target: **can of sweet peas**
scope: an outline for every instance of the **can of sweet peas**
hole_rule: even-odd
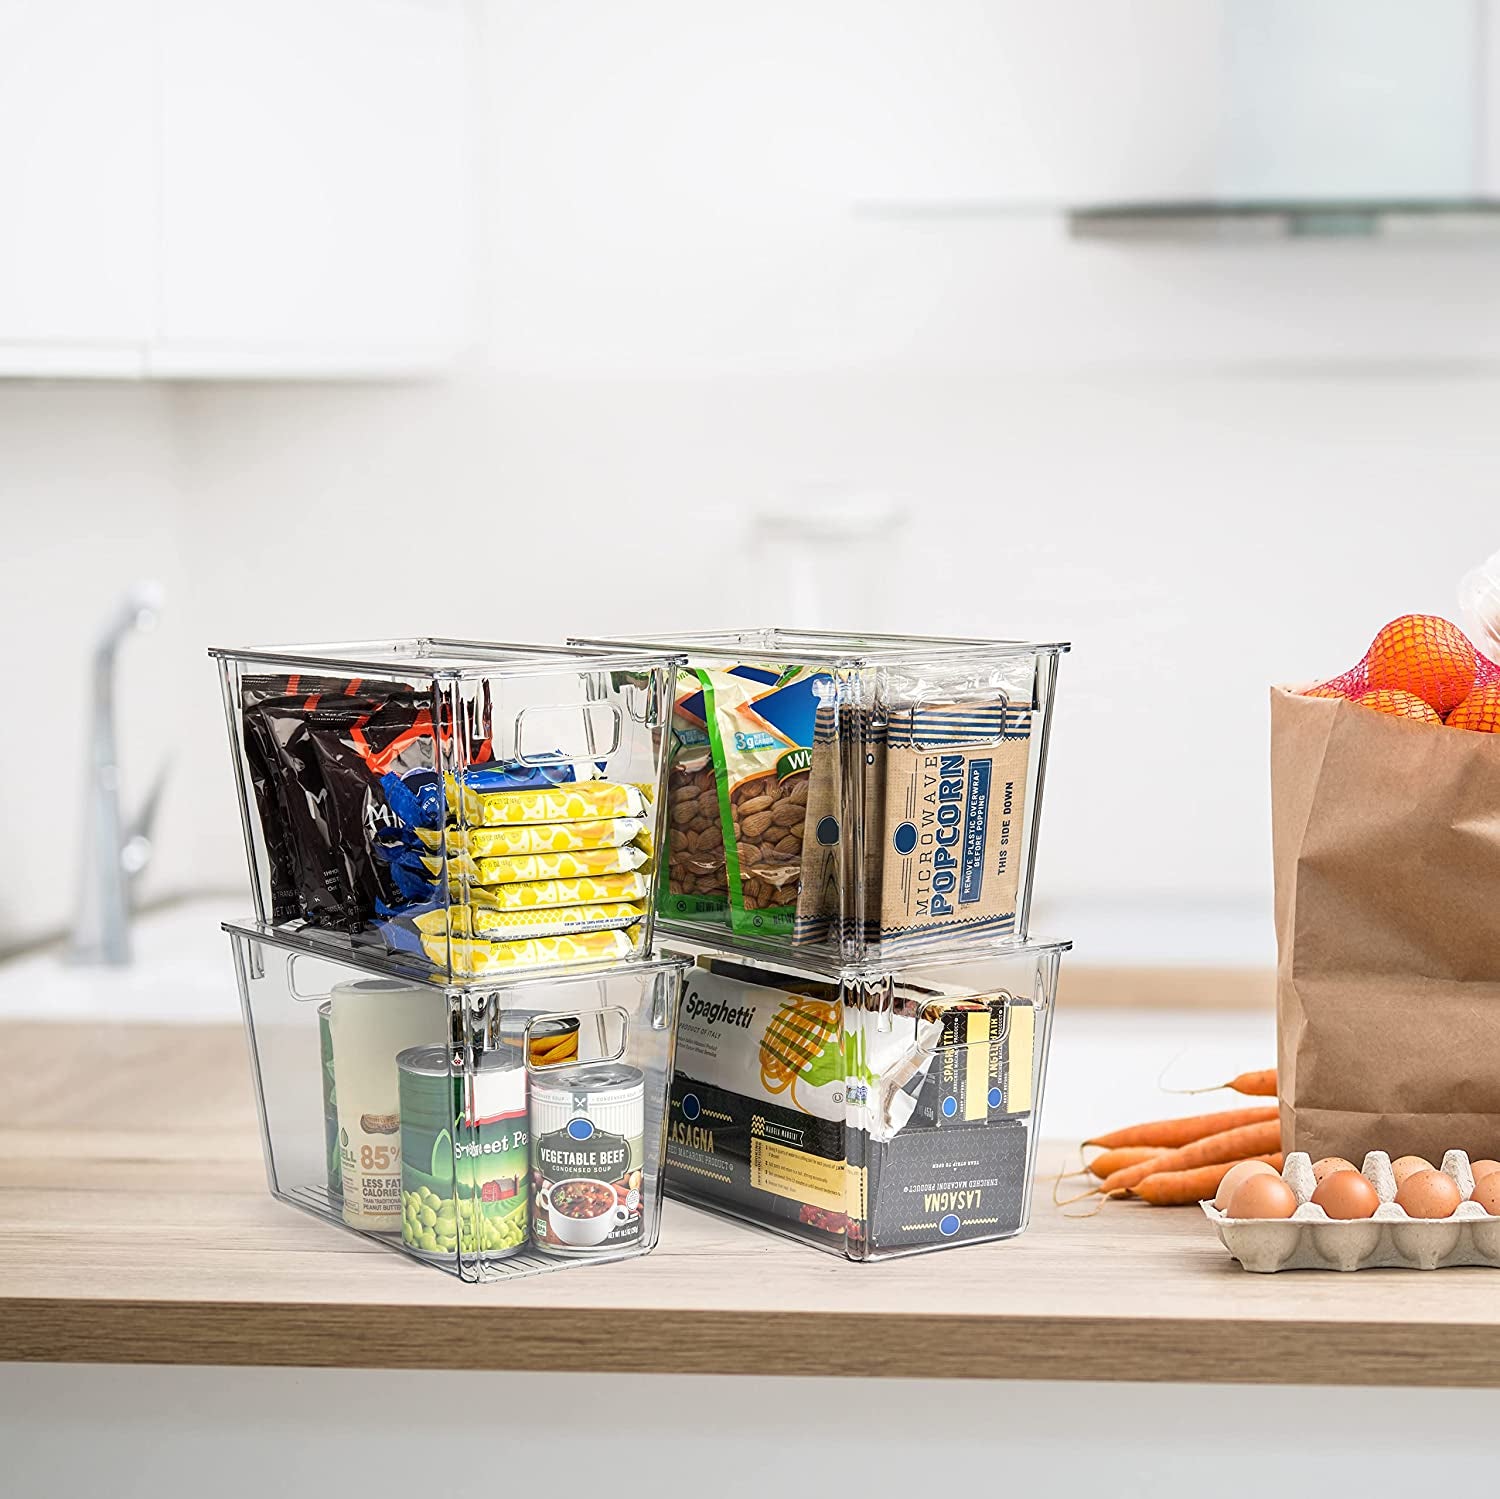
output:
[[[560,1254],[585,1254],[635,1246],[643,1232],[642,1172],[644,1121],[644,1078],[641,1070],[619,1063],[598,1063],[534,1074],[531,1091],[533,1146],[533,1236],[537,1248]]]
[[[488,1259],[504,1258],[525,1248],[529,1235],[530,1145],[525,1064],[518,1053],[508,1048],[482,1054],[468,1073],[450,1068],[449,1054],[443,1047],[412,1047],[398,1055],[402,1152],[402,1241],[413,1252],[434,1257],[456,1257],[458,1250]]]

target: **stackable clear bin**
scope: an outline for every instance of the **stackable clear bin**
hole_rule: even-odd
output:
[[[654,913],[651,897],[667,744],[664,731],[676,658],[657,649],[625,650],[416,639],[210,652],[219,663],[257,919],[280,928],[339,935],[347,952],[385,953],[393,972],[467,980],[504,980],[514,970],[629,959],[651,951]]]
[[[923,959],[892,968],[829,965],[701,947],[683,990],[668,1119],[667,1194],[860,1262],[1014,1236],[1027,1226],[1053,1010],[1063,943],[1037,943],[955,959]]]
[[[657,1243],[662,1204],[665,1121],[677,1004],[687,959],[670,955],[604,968],[576,967],[483,987],[402,980],[384,962],[340,950],[336,935],[312,930],[297,935],[254,923],[226,924],[237,970],[271,1192],[287,1203],[470,1281],[503,1279],[642,1255]]]
[[[663,930],[710,940],[768,939],[792,957],[808,952],[845,962],[906,961],[911,955],[1025,941],[1028,930],[1040,814],[1058,666],[1068,644],[765,629],[573,641],[601,649],[670,651],[684,656],[664,734],[667,744],[667,813],[657,895]]]

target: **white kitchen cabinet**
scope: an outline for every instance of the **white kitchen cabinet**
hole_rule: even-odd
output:
[[[430,373],[449,364],[465,339],[470,231],[469,15],[463,0],[0,0],[0,375],[151,375],[164,377],[403,376]]]
[[[282,0],[204,4],[202,0],[163,0],[161,312],[149,367],[160,374],[402,370],[440,364],[454,354],[463,334],[468,160],[466,25],[463,5],[444,0]]]
[[[0,0],[0,374],[71,372],[108,375],[139,373],[154,317],[155,139],[149,92],[155,38],[135,5],[85,0]]]

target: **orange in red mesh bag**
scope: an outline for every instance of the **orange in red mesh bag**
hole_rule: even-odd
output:
[[[1305,696],[1343,697],[1368,708],[1431,725],[1441,724],[1445,718],[1452,727],[1481,728],[1482,705],[1494,701],[1495,731],[1500,731],[1500,690],[1500,667],[1479,653],[1460,627],[1438,616],[1411,614],[1399,617],[1380,629],[1360,664],[1341,676],[1308,691]]]
[[[1365,692],[1356,700],[1361,706],[1396,716],[1440,726],[1443,722],[1441,715],[1427,702],[1410,692],[1401,689],[1377,688]]]
[[[1481,732],[1500,733],[1500,684],[1494,683],[1478,687],[1450,713],[1447,722],[1449,727]]]

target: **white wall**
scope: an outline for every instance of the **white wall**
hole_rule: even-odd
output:
[[[449,383],[427,386],[0,387],[0,496],[23,518],[1,607],[13,640],[54,639],[46,759],[73,788],[87,624],[125,574],[167,571],[171,598],[161,634],[129,647],[127,775],[136,786],[161,748],[177,743],[159,880],[173,887],[243,888],[223,736],[205,644],[410,632],[526,637],[767,621],[785,609],[782,583],[748,562],[744,538],[757,508],[814,485],[886,491],[911,517],[887,557],[827,583],[830,595],[863,597],[849,625],[1071,637],[1046,815],[1039,922],[1107,948],[1135,911],[1168,953],[1181,910],[1230,923],[1250,958],[1269,950],[1265,686],[1346,666],[1383,620],[1406,609],[1451,610],[1458,575],[1500,543],[1492,499],[1500,479],[1500,282],[1483,247],[1323,243],[1195,250],[1073,246],[1051,218],[900,223],[856,212],[856,201],[932,182],[944,191],[976,191],[992,154],[998,176],[1033,191],[1054,127],[985,112],[1008,41],[1062,78],[1105,78],[1121,47],[1046,53],[1032,7],[944,6],[945,30],[859,21],[853,7],[636,5],[485,5],[486,308],[479,356]],[[70,815],[12,789],[36,866],[0,875],[0,941],[60,920],[74,856]],[[1138,116],[1158,157],[1171,131],[1129,92],[1064,153],[1072,161]],[[38,744],[26,733],[0,739],[0,782],[18,788]],[[1186,8],[1160,2],[1153,12],[1188,60],[1203,43]],[[1037,109],[1047,94],[1018,74],[1010,83]],[[1025,125],[1030,166],[1010,138]]]
[[[0,695],[0,796],[11,857],[0,862],[0,948],[63,924],[74,904],[86,766],[89,663],[94,637],[127,582],[158,579],[175,601],[182,597],[190,573],[174,500],[176,460],[170,393],[155,387],[122,384],[77,385],[0,382],[0,635],[6,651]],[[143,794],[165,755],[174,758],[174,792],[164,810],[163,847],[174,850],[186,821],[181,758],[171,742],[186,671],[187,638],[180,617],[169,617],[159,635],[128,640],[119,659],[120,740],[127,814]],[[151,869],[146,888],[160,890],[188,875],[179,859],[170,875]]]

